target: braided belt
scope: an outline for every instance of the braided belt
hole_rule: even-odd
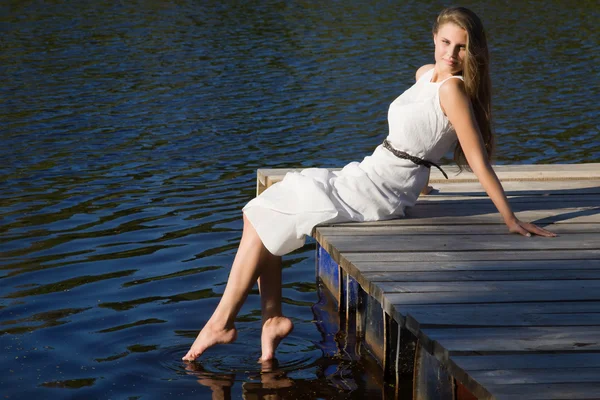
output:
[[[402,151],[396,149],[392,147],[391,143],[386,139],[383,142],[383,147],[399,158],[409,160],[415,164],[425,166],[426,168],[430,168],[433,166],[440,170],[446,179],[448,179],[447,175],[439,165],[433,162],[414,156]]]

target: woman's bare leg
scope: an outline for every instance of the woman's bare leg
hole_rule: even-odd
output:
[[[274,255],[268,252],[254,228],[244,215],[244,226],[241,241],[231,269],[226,287],[222,297],[212,316],[198,335],[190,349],[182,359],[188,361],[192,361],[198,357],[207,349],[217,344],[232,343],[237,337],[237,332],[234,323],[235,319],[255,282],[261,274],[261,266]],[[279,280],[279,289],[281,292],[281,280]]]
[[[261,343],[262,353],[260,361],[268,361],[274,358],[275,351],[281,340],[288,335],[293,329],[293,324],[290,319],[283,316],[282,311],[282,274],[281,257],[273,255],[269,253],[264,262],[260,276],[258,280],[261,299],[261,308],[263,327],[261,337]]]

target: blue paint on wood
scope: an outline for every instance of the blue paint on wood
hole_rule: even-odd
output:
[[[454,387],[453,378],[449,373],[434,356],[430,354],[422,347],[418,347],[416,356],[415,373],[413,396],[413,400],[444,399],[453,399]]]
[[[358,303],[358,296],[360,285],[352,276],[348,275],[346,285],[346,304],[348,313],[355,313],[357,309]]]
[[[312,308],[317,328],[321,334],[321,340],[315,343],[323,353],[324,359],[316,365],[318,376],[322,378],[326,377],[328,383],[345,392],[352,392],[361,386],[367,394],[380,392],[382,387],[386,390],[384,383],[380,381],[381,377],[378,373],[368,373],[357,375],[353,372],[353,363],[340,360],[356,360],[361,359],[365,362],[375,364],[375,361],[368,358],[362,358],[356,343],[357,338],[349,332],[345,333],[340,326],[340,312],[336,301],[329,290],[323,284],[318,278],[318,301]],[[372,371],[375,369],[366,367],[364,371]]]
[[[340,270],[339,266],[325,250],[319,245],[317,245],[317,274],[324,284],[334,297],[339,306],[340,303],[340,295],[341,291],[340,284]]]
[[[381,304],[370,295],[361,290],[364,294],[361,300],[361,307],[365,308],[361,313],[362,324],[364,331],[364,343],[369,351],[383,367],[384,361],[384,343],[385,337],[383,311]]]
[[[362,289],[358,282],[335,262],[329,253],[317,243],[316,256],[316,274],[317,272],[319,302],[313,306],[313,310],[318,328],[322,335],[322,339],[318,344],[324,355],[331,357],[341,357],[353,360],[361,358],[361,347],[373,356],[369,358],[381,369],[385,364],[388,368],[387,379],[395,383],[394,398],[398,395],[398,380],[395,374],[395,366],[396,350],[386,356],[385,349],[386,334],[384,313],[381,304]],[[324,371],[329,380],[341,377],[341,383],[354,384],[353,380],[349,380],[345,373],[333,365],[328,367]],[[412,390],[411,379],[409,379],[404,392],[411,394]],[[398,341],[398,327],[396,323],[395,335],[392,335],[394,344]],[[384,386],[384,382],[379,382],[377,387]]]
[[[347,286],[348,274],[340,268],[340,297],[339,308],[341,316],[341,321],[344,325],[347,317],[346,308],[347,300],[346,302],[347,290],[346,291]]]
[[[322,284],[318,285],[318,297],[319,301],[312,307],[313,314],[315,318],[317,328],[321,335],[321,341],[317,344],[325,356],[335,356],[338,352],[338,345],[335,339],[340,329],[340,323],[337,303],[328,289],[324,288]]]

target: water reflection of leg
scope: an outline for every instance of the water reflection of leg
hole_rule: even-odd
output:
[[[235,374],[216,374],[206,371],[199,363],[190,363],[185,367],[188,373],[197,377],[199,383],[210,388],[212,392],[212,400],[231,400],[231,388],[234,384]]]
[[[320,364],[318,375],[325,377],[330,385],[344,392],[352,392],[358,388],[357,379],[361,378],[355,374],[357,370],[356,363],[360,358],[356,351],[356,331],[352,330],[345,332],[340,329],[340,314],[337,301],[328,290],[320,283],[318,292],[319,300],[312,308],[317,329],[321,333],[322,339],[318,344],[325,357]]]
[[[275,351],[282,339],[290,334],[293,329],[293,324],[290,319],[283,316],[282,309],[282,276],[281,257],[269,254],[265,259],[260,276],[258,280],[261,299],[261,310],[263,326],[261,337],[261,346],[262,350],[261,361],[268,361],[274,359]]]
[[[333,297],[330,292],[319,284],[318,295],[318,302],[312,306],[312,310],[317,330],[321,333],[321,341],[317,344],[323,353],[323,357],[338,357],[339,353],[339,345],[336,340],[336,336],[340,330],[340,318],[337,301]]]
[[[265,301],[270,305],[281,314],[281,267],[280,258],[274,256],[266,249],[254,228],[244,215],[244,224],[242,236],[238,250],[234,260],[224,293],[215,311],[198,336],[183,360],[192,361],[198,357],[207,349],[217,344],[224,344],[233,342],[238,337],[234,324],[235,319],[248,295],[249,291],[262,273],[265,266],[272,272],[279,269],[278,278],[273,282],[264,276],[270,284],[263,284],[263,292],[269,285],[274,285],[276,290],[267,293]],[[267,358],[273,358],[272,354],[282,338],[286,336],[292,330],[291,321],[286,318],[275,316],[267,320],[263,325],[263,332],[266,332]],[[275,292],[279,292],[279,297],[273,296]],[[275,306],[278,301],[279,307]]]
[[[260,383],[256,382],[245,382],[242,386],[244,399],[249,400],[259,399],[266,400],[276,400],[284,398],[289,394],[287,389],[293,386],[293,380],[287,377],[286,373],[278,368],[278,364],[276,359],[272,359],[267,361],[261,361]]]
[[[279,368],[278,362],[275,358],[270,360],[261,362],[261,382],[264,388],[269,389],[279,389],[291,387],[293,385],[293,381],[287,377],[286,372],[280,369]]]

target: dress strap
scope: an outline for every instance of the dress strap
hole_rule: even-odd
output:
[[[462,76],[458,75],[453,75],[449,77],[438,83],[441,85],[447,81],[453,78],[456,78],[461,80],[464,81],[464,78]]]
[[[445,178],[449,179],[447,175],[439,165],[431,161],[426,160],[409,154],[405,152],[395,149],[386,138],[383,142],[383,147],[388,150],[397,157],[402,159],[406,159],[411,161],[416,164],[424,166],[427,168],[434,166],[441,171]]]

